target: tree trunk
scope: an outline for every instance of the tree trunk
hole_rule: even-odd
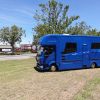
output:
[[[12,49],[12,53],[14,56],[15,52],[15,48],[14,45],[11,45]]]

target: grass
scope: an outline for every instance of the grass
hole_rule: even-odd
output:
[[[7,61],[0,61],[0,100],[40,100],[93,100],[92,97],[93,93],[96,92],[99,93],[98,91],[95,92],[96,88],[99,84],[100,86],[100,69],[78,70],[64,71],[58,72],[52,73],[54,72],[40,73],[34,70],[35,63],[35,59],[34,58],[32,59],[19,60]],[[94,99],[97,100],[99,100],[99,96],[98,99]],[[89,77],[91,76],[92,78]],[[98,90],[100,90],[100,89],[97,89]]]
[[[35,65],[35,60],[33,59],[26,59],[24,60],[20,60],[6,61],[0,61],[0,82],[7,82],[15,79],[19,79],[23,77],[24,77],[28,76],[26,75],[32,72],[33,70],[34,72],[33,67],[35,66],[34,63]]]
[[[82,91],[76,95],[74,100],[93,100],[92,94],[94,90],[95,92],[95,87],[99,85],[100,85],[100,78],[93,78],[92,80],[87,83],[83,89],[84,90],[80,90]]]

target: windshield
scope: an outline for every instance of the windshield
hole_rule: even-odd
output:
[[[45,55],[49,55],[50,54],[54,51],[55,51],[55,46],[44,46],[44,49],[43,50]]]
[[[41,55],[43,51],[43,47],[39,45],[38,44],[37,50],[37,54],[40,55]]]
[[[55,46],[50,46],[52,45],[48,46],[38,46],[38,55],[42,55],[40,54],[44,53],[44,55],[49,55],[50,54],[55,50]]]

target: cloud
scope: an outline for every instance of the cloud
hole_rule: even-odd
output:
[[[14,11],[18,13],[19,13],[32,17],[34,12],[34,10],[32,11],[33,10],[23,9],[15,9]]]
[[[31,7],[29,8],[25,7],[15,8],[14,9],[10,8],[0,7],[0,23],[1,21],[4,22],[10,23],[17,24],[15,23],[20,24],[26,24],[31,25],[29,24],[34,23],[33,15],[34,13],[34,8],[33,11]]]
[[[5,11],[2,13],[6,12],[13,13],[18,13],[30,16],[31,18],[33,16],[34,12],[35,12],[33,8],[29,8],[25,7],[12,9],[13,8],[1,8],[0,6],[1,11]]]
[[[21,20],[23,19],[18,19],[17,17],[4,15],[0,15],[0,21],[6,23],[21,24],[23,23],[24,24],[29,24],[25,22],[25,19]]]

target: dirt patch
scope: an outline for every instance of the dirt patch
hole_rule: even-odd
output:
[[[100,75],[100,69],[88,69],[84,70],[80,70],[57,72],[51,73],[53,72],[40,73],[36,71],[24,74],[28,77],[23,77],[22,79],[18,79],[10,82],[5,83],[1,83],[0,86],[0,100],[73,100],[73,96],[75,96],[84,86],[87,82],[95,77],[99,77],[97,76]]]
[[[99,100],[100,98],[100,84],[98,84],[95,88],[95,89],[92,93],[92,100]]]

